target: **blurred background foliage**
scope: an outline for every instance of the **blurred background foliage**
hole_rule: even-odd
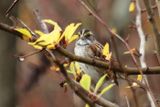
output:
[[[66,93],[63,87],[62,89],[59,84],[65,79],[59,74],[50,70],[51,65],[42,54],[31,56],[22,62],[17,61],[17,59],[13,56],[18,55],[23,55],[35,50],[29,46],[25,42],[17,38],[10,34],[0,31],[0,96],[0,107],[14,107],[18,105],[17,107],[76,107],[79,105],[74,105],[72,96],[73,92],[68,88]],[[42,19],[51,19],[58,22],[63,28],[72,22],[82,22],[82,28],[86,28],[91,29],[95,34],[95,36],[103,45],[106,41],[109,42],[109,34],[105,31],[104,27],[81,6],[77,0],[21,0],[12,12],[13,16],[17,17],[27,24],[32,30],[39,29],[39,25],[35,15],[36,10]],[[116,29],[119,34],[125,39],[127,38],[129,45],[133,48],[139,48],[139,38],[137,32],[135,28],[131,28],[130,26],[134,26],[136,11],[129,13],[129,5],[132,0],[85,0],[89,7],[93,10],[105,20],[110,27]],[[147,15],[145,11],[142,14],[142,18],[143,28],[146,34],[147,41],[146,50],[146,61],[149,66],[153,66],[157,65],[156,58],[153,51],[154,47],[152,37],[153,33],[150,26],[149,22],[147,20]],[[126,107],[126,95],[133,107],[135,103],[133,99],[133,94],[130,89],[125,88],[128,84],[124,81],[120,80],[120,85],[119,89],[120,95],[119,102],[122,107]],[[5,23],[12,24],[10,20],[5,17],[5,11],[14,0],[0,0],[0,21]],[[156,98],[160,98],[160,87],[157,82],[160,81],[159,75],[152,75],[148,76],[151,87]],[[126,51],[122,43],[117,40],[118,48],[121,60],[123,61],[124,65],[133,66],[130,55],[124,55],[123,52]],[[135,92],[139,103],[144,107],[148,107],[148,101],[146,97],[146,93],[141,89],[136,89]],[[155,7],[154,11],[157,23],[159,23],[158,13]],[[74,47],[74,43],[67,48],[72,51]],[[144,8],[143,2],[141,3],[142,10]],[[153,1],[153,5],[156,3],[152,0]]]

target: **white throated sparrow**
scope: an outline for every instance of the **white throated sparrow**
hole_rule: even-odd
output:
[[[102,54],[101,54],[103,46],[93,37],[93,33],[89,30],[88,29],[84,29],[79,32],[80,39],[76,42],[74,50],[75,54],[75,55],[84,57],[89,58],[101,58],[102,56]],[[98,68],[94,66],[83,63],[78,63],[80,64],[80,68],[83,69],[81,70],[88,74],[92,77],[94,83],[97,82],[100,77],[100,75],[101,77],[103,73],[102,71],[103,69]]]
[[[94,35],[90,30],[84,29],[79,32],[80,39],[76,42],[74,50],[75,54],[75,55],[84,57],[85,58],[97,58],[101,59],[102,57],[102,51],[103,47],[94,37]],[[105,73],[106,70],[101,68],[95,67],[95,66],[83,63],[79,63],[81,70],[87,74],[91,76],[92,80],[92,86],[94,87],[97,82],[101,76]],[[115,103],[116,98],[115,100],[116,93],[117,95],[115,88],[112,88],[111,90],[106,93],[103,97],[111,101],[114,101]],[[111,80],[106,80],[105,84],[102,86],[104,87],[112,82]]]

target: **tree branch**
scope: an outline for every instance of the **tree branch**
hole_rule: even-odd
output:
[[[147,66],[146,62],[145,61],[145,42],[146,44],[145,39],[145,35],[142,28],[141,17],[141,8],[138,0],[136,0],[137,15],[136,16],[136,25],[138,33],[140,40],[140,44],[139,51],[141,54],[140,59],[140,63],[142,68],[146,68]],[[147,91],[147,95],[151,105],[151,107],[155,107],[157,106],[155,98],[151,89],[150,88],[150,87],[147,76],[145,75],[143,75],[143,79],[142,81],[146,86],[148,90]]]
[[[6,11],[6,16],[8,17],[11,11],[20,0],[14,0],[12,4],[10,6]]]
[[[102,67],[108,69],[109,66],[107,62],[94,59],[90,58],[86,58],[78,56],[75,55],[69,52],[61,47],[58,47],[55,49],[63,55],[69,58],[73,61],[76,61],[85,63],[99,67]],[[158,65],[157,67],[153,67],[141,68],[142,72],[145,74],[160,74],[160,68]],[[135,75],[140,74],[140,73],[137,68],[133,67],[125,67],[122,69],[126,71],[128,75]],[[123,72],[119,67],[118,63],[114,62],[113,61],[113,65],[111,69],[115,71],[116,72],[123,73]]]
[[[57,47],[57,49],[56,50],[60,52],[60,53],[74,61],[82,62],[85,63],[97,66],[98,67],[102,67],[107,69],[109,67],[109,63],[102,61],[90,58],[85,58],[78,56],[75,55],[69,52],[61,47]],[[23,35],[19,32],[15,30],[14,31],[14,27],[12,27],[6,24],[2,23],[0,23],[0,30],[2,30],[17,36],[21,38],[21,35]],[[141,68],[141,69],[144,74],[160,74],[160,66],[155,66],[157,67],[153,67]],[[128,75],[135,75],[140,74],[137,68],[133,67],[125,67],[122,69],[126,71]],[[114,62],[113,61],[113,65],[111,69],[115,71],[116,72],[123,73],[123,72],[119,67],[118,63]]]
[[[87,91],[81,87],[78,83],[71,79],[69,77],[66,70],[65,69],[62,63],[56,59],[50,50],[46,51],[50,54],[53,60],[59,67],[61,72],[67,81],[73,91],[87,103],[88,103],[92,106],[90,107],[93,107],[95,103],[100,105],[104,107],[119,107],[118,105],[111,102],[101,97],[99,97],[96,95],[92,93]],[[95,101],[91,99],[88,95],[89,95],[92,94],[94,95],[96,100]]]
[[[15,30],[14,31],[14,27],[12,27],[6,24],[2,23],[0,23],[0,30],[2,30],[15,35],[21,38],[21,35],[23,35],[19,32]]]

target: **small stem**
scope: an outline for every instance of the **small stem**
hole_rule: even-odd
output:
[[[10,6],[6,11],[6,13],[5,11],[6,17],[8,17],[11,11],[20,0],[14,0],[12,4]]]
[[[126,100],[127,107],[130,107],[130,103],[128,98],[129,97],[125,96],[125,100]]]
[[[17,56],[17,54],[15,57],[21,58],[25,58],[24,59],[28,57],[39,53],[43,51],[44,50],[39,50],[32,52],[21,56]]]

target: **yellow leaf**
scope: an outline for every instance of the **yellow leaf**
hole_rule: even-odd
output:
[[[37,49],[41,49],[40,50],[44,48],[51,49],[55,49],[56,45],[58,45],[61,40],[62,40],[64,36],[65,38],[65,42],[68,44],[72,42],[79,37],[77,36],[79,35],[73,35],[76,30],[81,24],[82,23],[76,23],[78,24],[72,23],[66,27],[65,31],[64,31],[62,35],[62,30],[60,26],[59,27],[58,23],[49,19],[43,19],[45,20],[41,20],[44,22],[52,25],[53,26],[53,30],[49,33],[45,33],[38,30],[33,31],[38,35],[40,36],[33,42],[33,41],[27,43]],[[30,40],[32,36],[28,30],[23,28],[16,28],[18,29],[14,29],[23,34],[22,39],[28,41]]]
[[[117,33],[117,29],[116,28],[112,28],[111,30],[113,33]]]
[[[80,75],[81,77],[81,72],[78,62],[71,62],[69,68],[68,72],[72,74],[73,74],[73,75],[75,79],[79,77]]]
[[[59,70],[59,67],[55,66],[51,66],[50,69],[51,70],[57,72],[59,72],[60,68]]]
[[[103,48],[102,52],[104,56],[107,56],[109,53],[109,44],[107,42]]]
[[[64,63],[64,67],[68,67],[69,65],[69,63]]]
[[[47,49],[55,49],[55,45],[57,44],[49,44],[51,45],[47,45]]]
[[[138,81],[142,81],[143,76],[142,75],[138,75],[137,78]]]
[[[110,60],[112,56],[112,53],[109,53],[105,58],[106,60]]]
[[[62,35],[61,38],[65,37],[65,40],[68,43],[72,42],[75,39],[75,37],[77,38],[77,36],[73,37],[73,35],[76,30],[81,25],[81,23],[77,23],[76,25],[75,23],[72,23],[66,27]],[[72,38],[73,37],[73,38]]]
[[[31,42],[27,43],[32,46],[36,49],[42,50],[44,48],[41,46],[35,45],[35,44]]]
[[[90,107],[89,104],[85,104],[85,107]]]
[[[68,40],[68,44],[70,44],[71,43],[79,37],[78,35],[74,35]]]
[[[74,62],[71,62],[69,67],[71,72],[72,72],[74,76],[76,75],[76,71]]]
[[[54,26],[54,30],[62,31],[61,27],[58,25],[59,24],[50,19],[43,19],[45,20],[41,20],[44,22],[50,24]]]
[[[75,62],[76,74],[78,75],[82,74],[81,73],[80,67],[78,62]]]
[[[30,41],[28,40],[32,38],[32,37],[31,33],[25,28],[16,28],[15,30],[23,34],[22,37],[23,40]]]
[[[107,42],[103,48],[102,53],[105,57],[106,60],[110,60],[112,55],[113,54],[109,52],[109,44]]]
[[[59,39],[61,35],[61,29],[58,25],[58,24],[53,21],[49,20],[43,20],[43,21],[53,25],[54,26],[54,30],[47,34],[44,33],[40,31],[36,30],[35,33],[37,33],[40,37],[34,42],[32,42],[28,43],[34,47],[34,48],[39,49],[47,48],[50,49],[54,49],[55,48],[55,44],[56,46],[59,42]]]
[[[135,3],[133,2],[131,2],[129,6],[129,12],[133,12],[135,9]]]

